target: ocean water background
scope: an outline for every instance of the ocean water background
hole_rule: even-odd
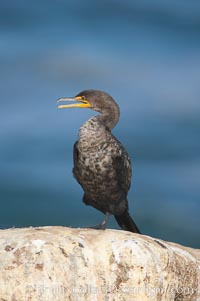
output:
[[[72,151],[79,127],[94,113],[89,110],[74,109],[68,110],[57,110],[56,99],[63,96],[72,96],[84,89],[90,88],[105,90],[115,98],[121,109],[121,117],[114,133],[127,149],[132,159],[133,167],[133,177],[128,199],[131,213],[143,233],[149,235],[195,247],[200,248],[200,62],[200,3],[196,1],[172,1],[144,0],[70,1],[58,0],[12,1],[0,0],[0,71],[1,93],[0,126],[0,228],[51,225],[62,225],[76,227],[85,227],[97,224],[103,218],[102,214],[93,209],[82,204],[82,191],[72,175]],[[112,217],[109,222],[109,228],[119,228]]]

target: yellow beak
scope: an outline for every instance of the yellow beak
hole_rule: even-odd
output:
[[[77,107],[82,108],[90,108],[90,102],[89,104],[88,100],[84,99],[80,96],[76,97],[68,98],[59,98],[57,101],[57,103],[61,102],[70,101],[79,102],[77,103],[68,104],[62,105],[58,105],[59,110],[60,109],[67,108],[73,108]]]

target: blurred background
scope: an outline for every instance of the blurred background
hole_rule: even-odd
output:
[[[56,0],[14,1],[0,0],[0,71],[1,93],[0,118],[0,228],[51,225],[62,225],[76,227],[85,227],[97,224],[102,220],[102,214],[92,208],[82,204],[82,189],[76,182],[72,175],[72,150],[79,128],[83,122],[93,115],[92,111],[79,109],[57,110],[56,101],[58,97],[73,96],[84,89],[101,89],[111,94],[117,101],[121,109],[121,119],[113,132],[127,149],[132,159],[133,167],[133,176],[131,189],[128,197],[131,214],[144,234],[200,248],[200,71],[200,1],[120,0],[84,1],[78,0],[72,1]],[[109,222],[109,228],[119,228],[112,217]]]

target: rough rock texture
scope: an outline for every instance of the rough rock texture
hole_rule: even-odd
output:
[[[39,228],[32,228],[0,230],[0,301],[33,301],[93,300],[135,300],[139,301],[152,300],[162,300],[167,301],[176,300],[195,301],[200,300],[200,250],[195,250],[149,237],[123,231],[111,230],[74,229],[62,227],[41,227]]]

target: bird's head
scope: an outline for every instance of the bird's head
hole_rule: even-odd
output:
[[[89,108],[93,110],[101,113],[105,116],[109,117],[110,121],[109,122],[107,117],[107,123],[110,123],[108,127],[114,126],[118,120],[120,112],[117,104],[114,100],[108,93],[98,90],[85,90],[78,93],[75,97],[65,98],[59,98],[57,102],[66,102],[70,101],[73,103],[68,104],[58,105],[58,108],[62,109],[65,108]]]
[[[58,108],[73,108],[77,107],[82,108],[89,108],[95,111],[103,113],[117,107],[118,111],[119,110],[118,106],[114,100],[108,93],[98,90],[85,90],[78,93],[75,97],[65,98],[60,98],[59,97],[58,102],[71,101],[75,103],[60,105],[59,104]]]

